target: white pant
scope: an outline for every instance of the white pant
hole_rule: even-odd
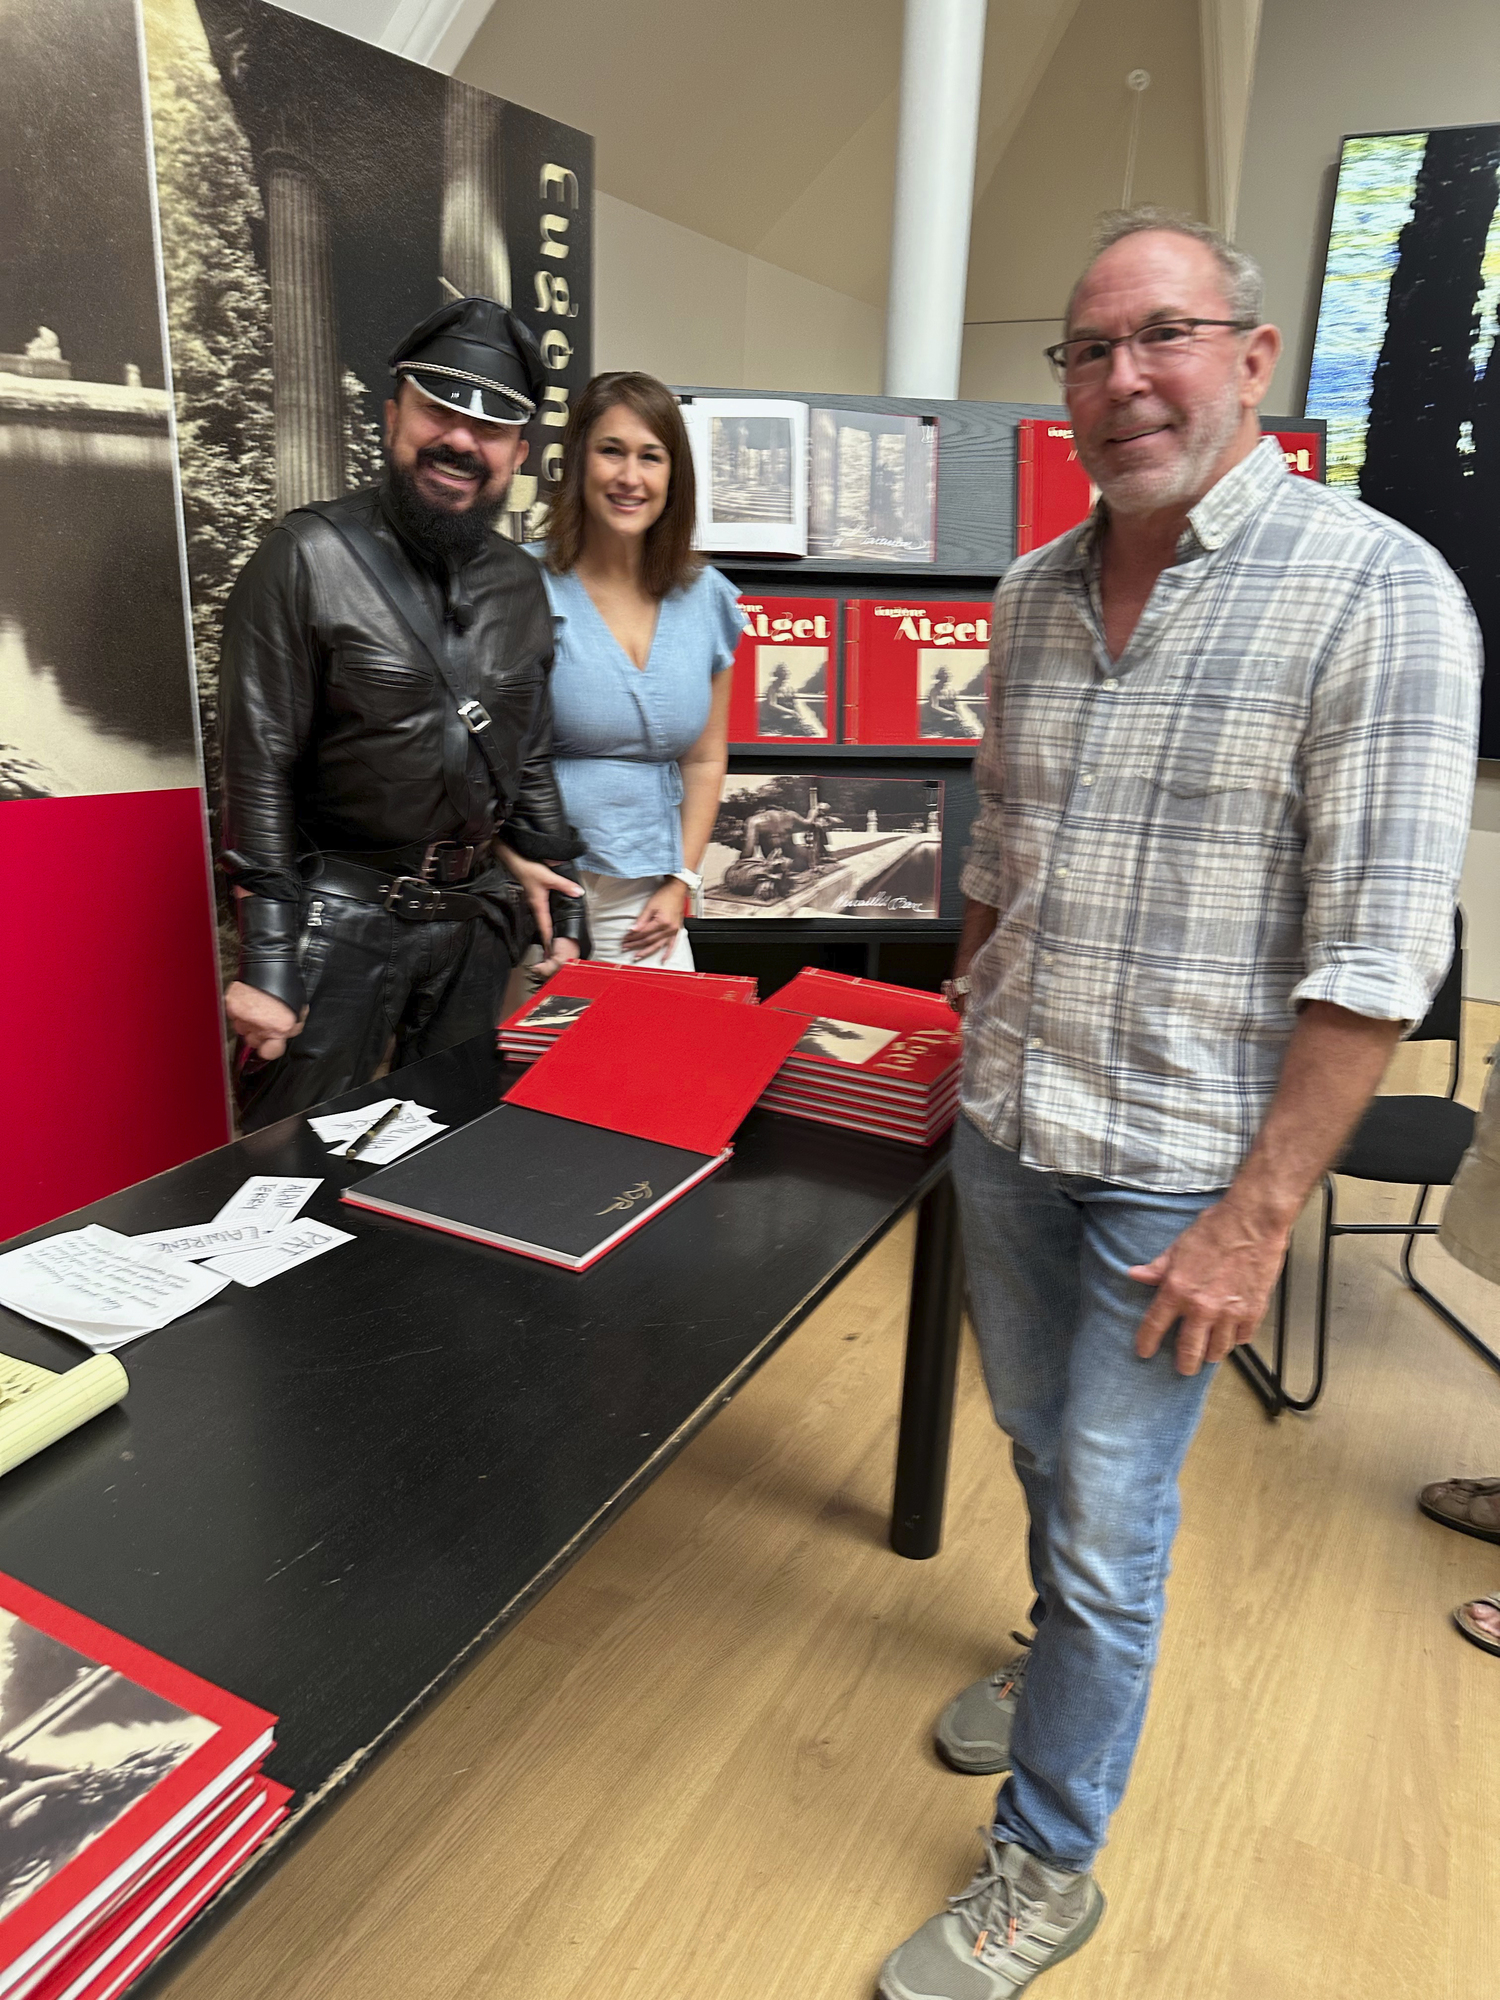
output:
[[[668,948],[639,959],[622,951],[620,944],[639,916],[647,901],[661,884],[661,877],[621,878],[580,871],[586,891],[593,955],[596,960],[688,971],[694,970],[694,959],[685,926]]]

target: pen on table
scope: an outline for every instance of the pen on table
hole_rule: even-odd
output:
[[[398,1118],[405,1107],[403,1101],[398,1101],[363,1132],[341,1149],[342,1156],[356,1159],[366,1145],[380,1134]]]

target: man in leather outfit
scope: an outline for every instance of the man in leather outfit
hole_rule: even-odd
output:
[[[551,765],[552,623],[538,566],[490,525],[527,450],[521,431],[540,395],[542,359],[525,324],[495,302],[471,297],[445,306],[415,329],[391,356],[396,393],[386,407],[387,470],[382,486],[288,513],[241,572],[226,609],[221,677],[223,864],[233,886],[241,935],[240,974],[225,993],[226,1015],[243,1044],[236,1080],[245,1130],[309,1107],[372,1077],[392,1044],[398,1067],[494,1026],[508,973],[535,930],[557,961],[587,950],[582,893],[569,863],[580,847],[566,819]]]

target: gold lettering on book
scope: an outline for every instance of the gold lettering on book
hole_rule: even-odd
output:
[[[640,1202],[652,1198],[652,1190],[648,1181],[642,1180],[626,1190],[608,1205],[595,1213],[602,1215],[618,1211],[628,1212]]]

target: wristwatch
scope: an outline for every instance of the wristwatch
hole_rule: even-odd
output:
[[[971,981],[968,975],[964,974],[945,981],[941,988],[942,997],[951,1005],[967,997],[971,991]]]
[[[683,865],[676,870],[667,878],[681,881],[687,888],[691,897],[696,898],[702,888],[703,878],[701,874]]]

